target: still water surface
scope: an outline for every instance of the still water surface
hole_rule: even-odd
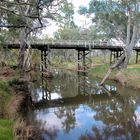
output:
[[[77,75],[77,73],[67,72],[55,70],[54,78],[49,80],[43,79],[39,79],[33,84],[32,97],[35,103],[35,107],[33,111],[29,116],[34,120],[41,130],[42,135],[44,140],[139,140],[140,138],[140,92],[120,87],[113,83],[106,83],[103,89],[98,86],[98,80],[93,78],[90,76]]]

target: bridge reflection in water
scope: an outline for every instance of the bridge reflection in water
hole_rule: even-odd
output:
[[[56,72],[54,79],[50,80],[43,79],[41,86],[36,83],[34,85],[34,89],[32,93],[34,104],[34,109],[32,114],[30,117],[34,119],[39,125],[40,129],[42,129],[42,135],[44,139],[52,139],[61,140],[65,139],[70,140],[88,140],[99,139],[103,140],[114,139],[125,139],[129,140],[133,139],[136,140],[140,139],[140,96],[137,92],[130,89],[127,90],[123,88],[120,90],[112,84],[113,85],[106,84],[103,88],[98,86],[98,82],[90,77],[82,75],[78,75],[71,73],[60,72]]]
[[[34,105],[37,107],[43,106],[43,105],[51,107],[55,107],[77,103],[81,103],[85,101],[87,102],[91,100],[89,99],[99,100],[105,100],[110,98],[111,95],[112,97],[117,95],[116,87],[114,86],[107,85],[103,86],[99,86],[98,82],[96,81],[92,82],[84,73],[78,73],[78,76],[72,77],[71,75],[65,74],[64,75],[58,74],[56,78],[57,79],[55,82],[55,79],[51,80],[51,79],[42,78],[42,83],[40,91],[39,91],[37,96],[38,96],[34,101]],[[58,79],[62,80],[61,83]]]

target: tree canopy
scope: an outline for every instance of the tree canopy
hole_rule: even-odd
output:
[[[98,28],[100,32],[100,34],[104,34],[110,38],[112,38],[121,39],[125,44],[126,42],[126,40],[128,31],[127,30],[128,20],[129,16],[131,18],[130,33],[132,38],[133,31],[133,27],[136,25],[138,28],[140,24],[139,19],[140,19],[139,10],[140,6],[138,1],[124,1],[118,0],[120,1],[106,0],[103,1],[99,0],[91,0],[89,4],[89,7],[80,7],[79,9],[79,13],[85,15],[85,16],[89,16],[94,15],[92,19],[93,24],[95,24]],[[137,36],[139,36],[139,34],[137,31]],[[135,42],[136,40],[138,38],[135,38]]]
[[[67,2],[66,0],[10,0],[12,1],[2,0],[4,1],[0,1],[0,12],[1,16],[0,23],[0,28],[3,32],[4,28],[9,28],[11,29],[7,29],[8,32],[13,31],[15,35],[16,32],[18,32],[18,34],[16,40],[19,41],[20,41],[20,47],[19,52],[18,65],[21,72],[22,74],[24,69],[28,64],[27,64],[30,60],[30,47],[31,49],[30,43],[34,32],[36,32],[39,28],[40,30],[44,27],[49,23],[49,19],[56,20],[57,16],[60,15],[62,7],[64,7],[64,5],[68,3]],[[0,35],[2,36],[4,35],[1,31]],[[26,52],[26,46],[28,46],[28,50]],[[16,30],[14,29],[18,28],[21,30]],[[2,40],[5,38],[1,37],[1,41]]]
[[[114,39],[120,40],[124,42],[123,48],[123,52],[124,52],[121,58],[114,63],[109,69],[108,73],[107,74],[102,81],[101,84],[105,83],[104,82],[108,77],[114,68],[126,68],[128,64],[131,57],[132,51],[136,43],[139,38],[140,32],[139,33],[140,21],[140,5],[139,0],[129,1],[131,0],[117,0],[119,1],[113,0],[91,0],[89,4],[89,7],[80,7],[79,9],[79,13],[85,15],[85,16],[89,16],[94,15],[94,18],[92,18],[92,21],[95,26],[96,26],[98,30],[101,35],[103,34],[107,36],[111,39],[112,38],[116,38]]]

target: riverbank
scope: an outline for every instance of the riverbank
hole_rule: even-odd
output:
[[[2,67],[4,68],[0,68],[0,140],[13,140],[15,136],[14,135],[14,127],[16,123],[16,119],[18,118],[21,104],[23,101],[23,97],[20,93],[19,95],[19,91],[16,90],[15,87],[14,87],[17,81],[18,77],[18,73],[17,71],[12,69],[9,67]]]
[[[6,107],[9,102],[14,94],[12,89],[11,88],[10,89],[9,82],[15,74],[13,70],[11,70],[8,68],[1,68],[0,71],[0,140],[13,140],[13,132],[12,128],[13,128],[14,121],[13,119],[8,117],[7,114],[6,110],[9,110]]]
[[[132,64],[129,64],[127,69],[121,70],[114,70],[109,77],[109,80],[111,80],[115,81],[125,87],[130,87],[136,89],[140,89],[140,64],[136,64],[130,63]],[[102,79],[105,75],[107,72],[109,68],[109,64],[100,64],[96,63],[98,64],[93,64],[88,72],[89,75],[95,77]],[[55,66],[60,68],[63,69],[74,71],[77,71],[77,65],[75,65],[72,63],[66,63],[62,64],[56,65]]]
[[[0,140],[13,140],[13,130],[12,129],[13,125],[13,121],[8,119],[0,119]]]
[[[117,82],[123,86],[126,87],[130,87],[136,89],[140,89],[140,65],[138,64],[131,64],[130,66],[129,64],[127,69],[119,70],[114,70],[109,77],[109,80],[112,80]],[[102,79],[104,77],[108,70],[109,66],[110,65],[100,65],[95,67],[94,67],[90,70],[89,74],[95,77],[101,78]]]
[[[28,74],[26,74],[27,76],[23,78],[19,78],[18,71],[19,70],[14,70],[9,67],[4,67],[6,68],[0,68],[0,114],[0,140],[14,140],[14,139],[18,140],[25,139],[23,140],[32,139],[39,139],[39,137],[40,137],[38,128],[35,127],[32,123],[33,122],[26,122],[26,119],[23,117],[27,117],[26,116],[33,106],[32,105],[31,95],[29,87],[30,83],[30,81],[28,77]]]

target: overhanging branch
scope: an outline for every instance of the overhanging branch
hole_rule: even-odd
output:
[[[0,25],[0,28],[23,28],[27,26],[24,25]]]

